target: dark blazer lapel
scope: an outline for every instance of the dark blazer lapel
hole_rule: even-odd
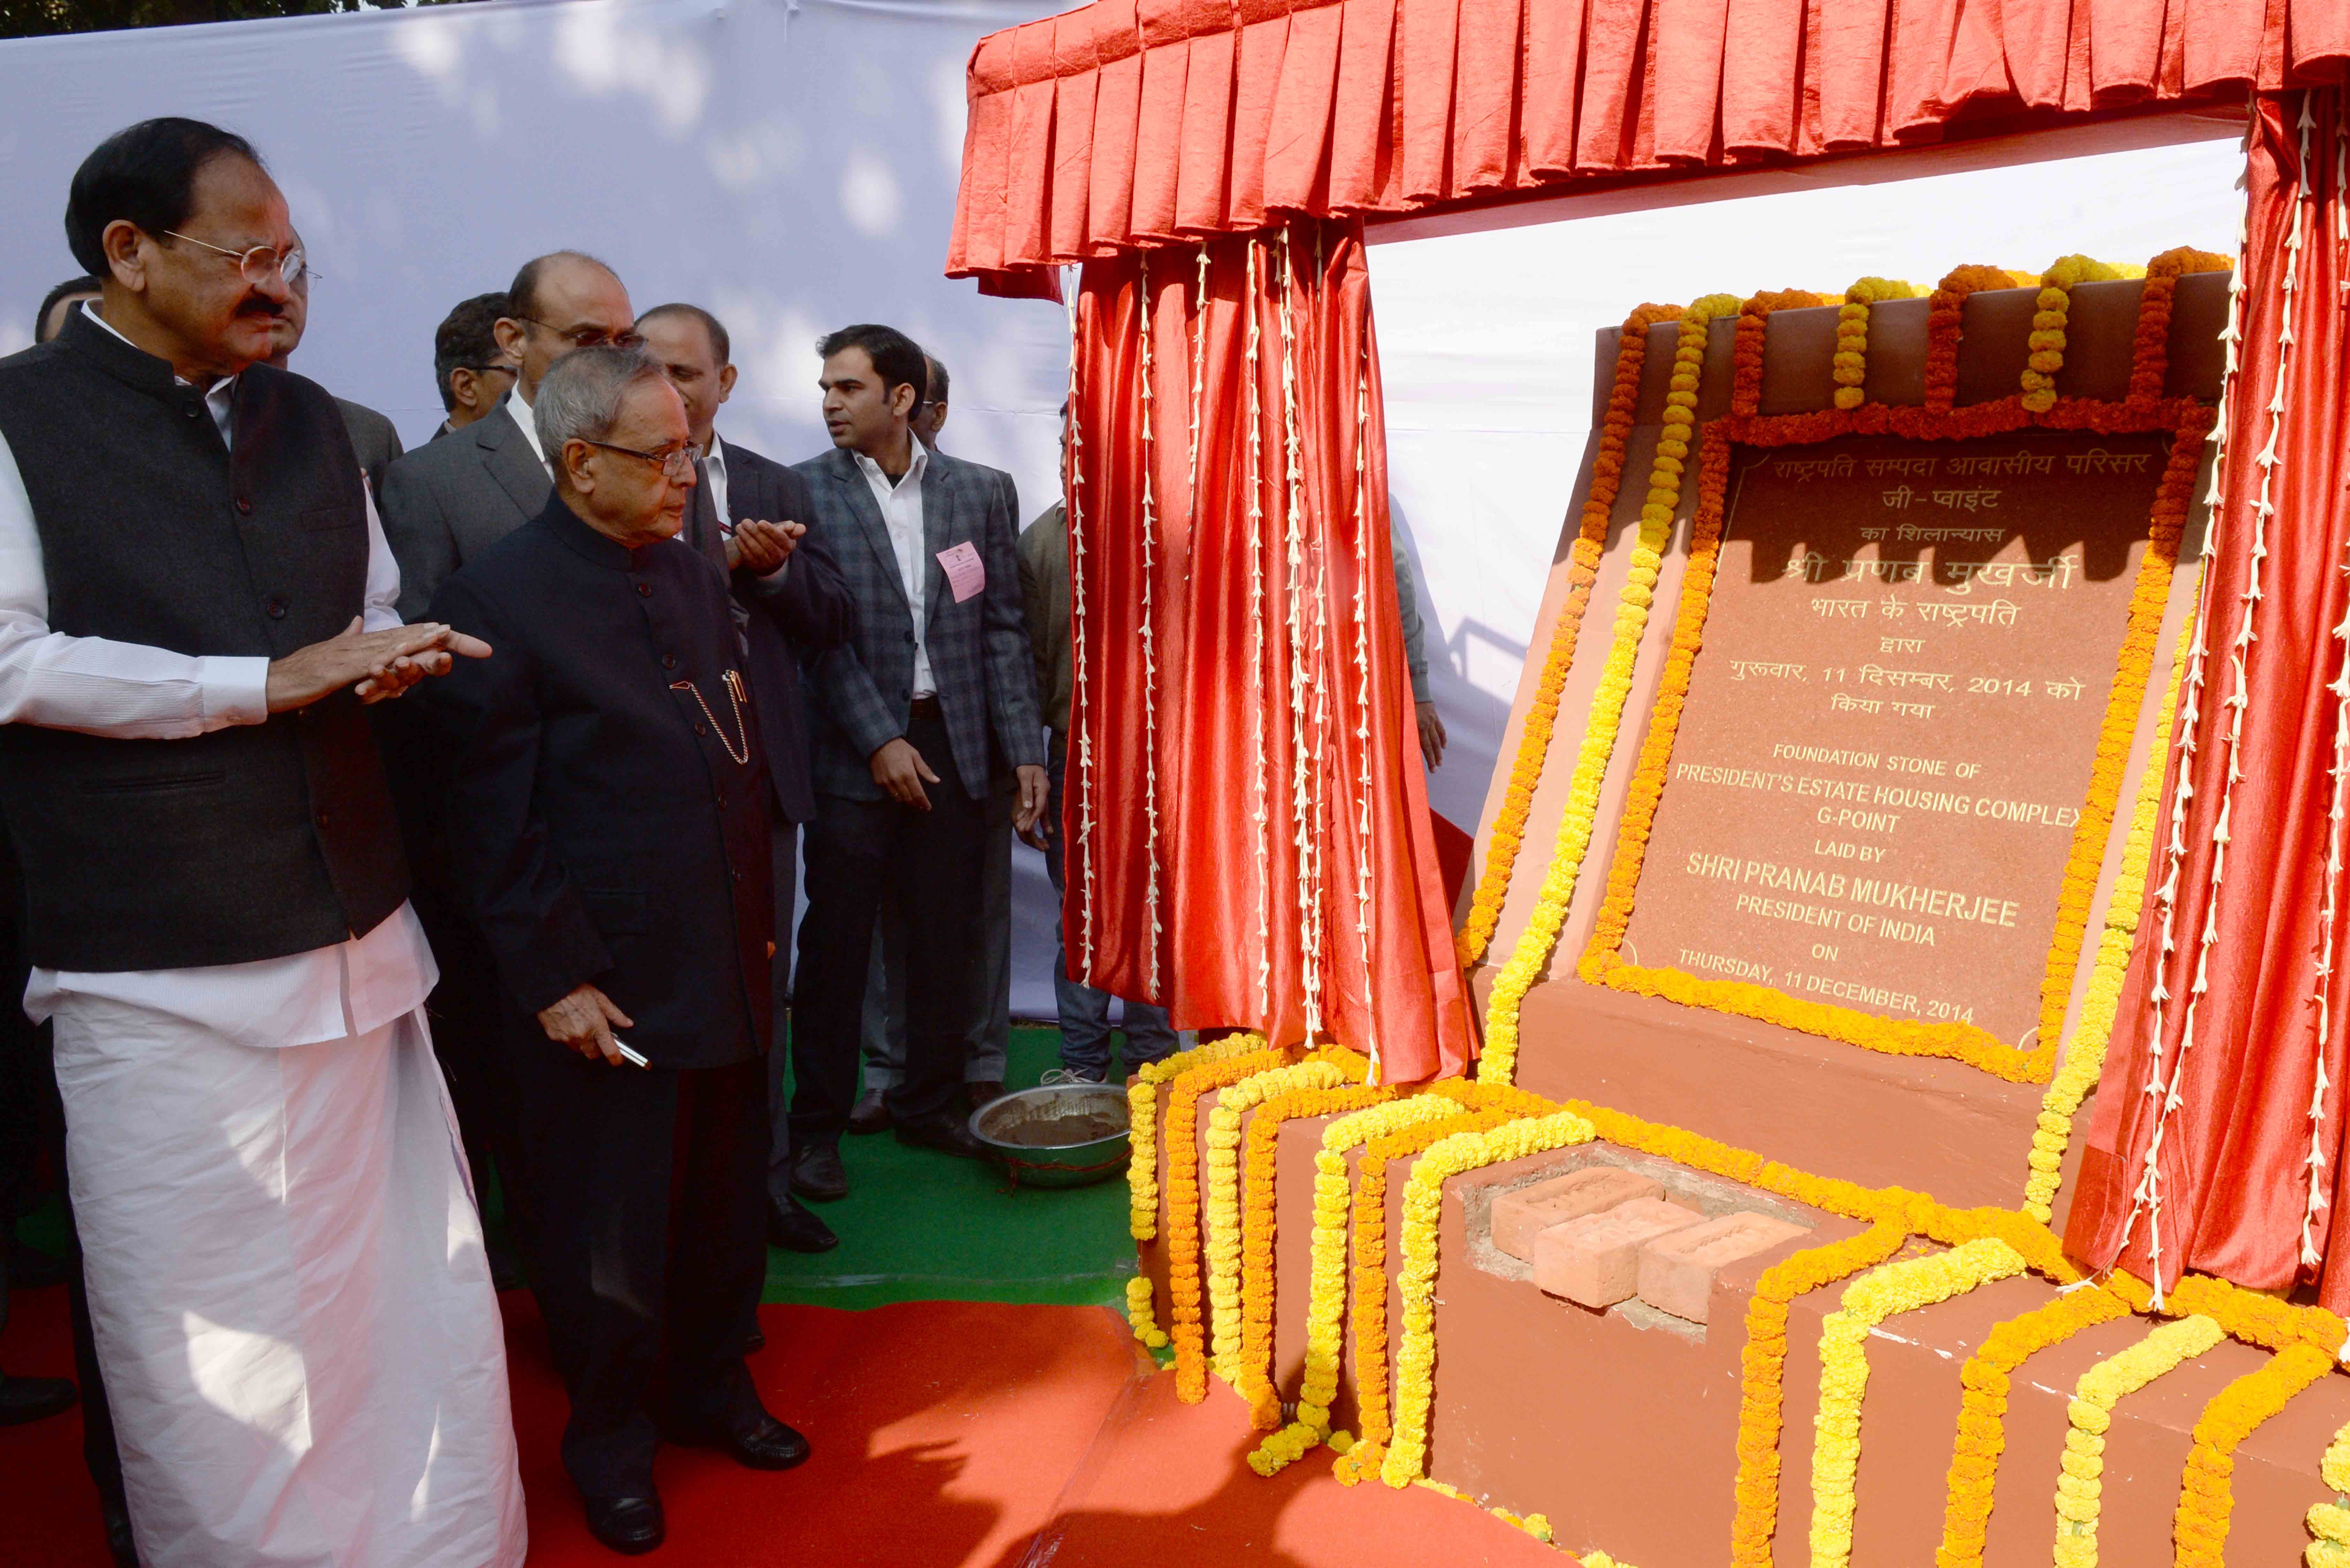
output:
[[[493,414],[475,422],[476,441],[484,454],[484,466],[525,518],[534,518],[544,507],[553,487],[546,471],[522,433],[507,406],[503,404]]]
[[[864,473],[851,454],[836,447],[829,466],[830,477],[845,493],[849,508],[860,524],[860,530],[883,569],[883,576],[910,617],[910,609],[898,560],[887,526]]]
[[[938,556],[953,543],[955,509],[962,505],[964,489],[953,463],[934,452],[930,454],[923,483],[926,590],[926,621],[935,621],[943,606],[954,602],[951,587]]]

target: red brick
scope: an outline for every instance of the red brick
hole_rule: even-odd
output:
[[[1637,1291],[1639,1250],[1645,1242],[1704,1221],[1702,1213],[1657,1198],[1632,1199],[1611,1209],[1546,1229],[1535,1237],[1534,1262],[1536,1283],[1545,1292],[1592,1308],[1604,1308],[1630,1298]]]
[[[1640,1248],[1637,1273],[1638,1294],[1648,1304],[1663,1312],[1700,1323],[1707,1321],[1716,1272],[1723,1266],[1763,1251],[1807,1233],[1803,1227],[1760,1213],[1740,1212],[1653,1238]]]
[[[1541,1231],[1641,1198],[1662,1198],[1662,1184],[1620,1167],[1598,1164],[1500,1194],[1492,1205],[1491,1231],[1494,1247],[1522,1261],[1532,1261],[1535,1237]]]

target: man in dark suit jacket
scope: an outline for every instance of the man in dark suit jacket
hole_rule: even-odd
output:
[[[816,814],[800,660],[841,644],[853,614],[847,588],[827,541],[806,534],[812,513],[806,481],[797,473],[739,444],[720,440],[713,422],[737,380],[729,335],[715,316],[690,304],[668,304],[647,310],[637,321],[649,354],[663,366],[684,402],[694,445],[703,453],[684,538],[731,576],[774,792],[776,818],[774,853],[776,946],[771,967],[775,1012],[779,1031],[788,1006],[799,826]],[[789,1119],[784,1113],[786,1051],[770,1051],[768,1081],[774,1128],[769,1171],[768,1237],[771,1242],[798,1251],[823,1251],[837,1245],[837,1237],[792,1194]],[[779,528],[800,542],[789,558],[775,566],[765,532]]]
[[[494,639],[494,653],[431,708],[447,769],[452,863],[466,909],[491,946],[518,1025],[506,1037],[536,1211],[534,1282],[572,1406],[561,1449],[596,1537],[619,1552],[650,1551],[664,1534],[651,1465],[661,1436],[721,1449],[753,1468],[785,1469],[806,1458],[806,1442],[764,1410],[743,1362],[743,1333],[764,1282],[764,1047],[769,1029],[769,785],[723,576],[676,540],[695,483],[684,408],[658,366],[640,351],[598,348],[569,358],[543,381],[533,417],[557,469],[556,495],[539,516],[459,570],[434,597],[445,613]],[[666,1410],[650,1411],[656,1366],[665,1366]]]
[[[962,1047],[978,922],[988,792],[1006,771],[1017,777],[1016,825],[1024,832],[1042,812],[1046,792],[1043,737],[1014,551],[1017,513],[1002,476],[925,449],[909,427],[926,377],[921,349],[891,327],[848,327],[822,339],[824,411],[836,450],[798,466],[810,485],[814,535],[827,540],[842,567],[857,613],[848,642],[825,655],[813,670],[816,819],[806,836],[808,915],[802,924],[794,1036],[794,1187],[806,1197],[836,1199],[847,1190],[837,1147],[856,1095],[860,1023],[875,923],[884,897],[899,897],[907,913],[909,983],[906,1076],[889,1091],[889,1106],[899,1141],[970,1157],[980,1152],[961,1115]]]
[[[450,440],[427,442],[388,470],[379,499],[384,531],[403,576],[400,607],[404,616],[418,614],[452,571],[544,510],[552,485],[552,467],[532,428],[532,405],[541,380],[562,357],[581,347],[634,345],[633,315],[625,287],[608,266],[578,253],[558,252],[526,262],[508,289],[508,313],[494,328],[500,348],[522,369],[503,407],[506,416],[480,419]]]

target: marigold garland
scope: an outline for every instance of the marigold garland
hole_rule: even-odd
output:
[[[1241,1242],[1241,1299],[1242,1341],[1235,1372],[1228,1379],[1251,1407],[1253,1426],[1271,1432],[1281,1425],[1281,1399],[1271,1379],[1273,1317],[1276,1303],[1274,1264],[1276,1174],[1279,1133],[1285,1121],[1357,1111],[1394,1096],[1394,1089],[1354,1085],[1295,1090],[1265,1100],[1249,1120],[1244,1137],[1244,1198]]]
[[[1464,970],[1484,959],[1506,897],[1532,804],[1547,757],[1561,693],[1579,642],[1579,631],[1605,548],[1623,475],[1628,438],[1634,424],[1649,327],[1679,316],[1679,306],[1643,305],[1627,318],[1620,336],[1614,379],[1596,451],[1591,487],[1581,514],[1580,528],[1567,562],[1567,587],[1524,727],[1468,916],[1455,942]]]
[[[1443,1182],[1467,1171],[1590,1140],[1596,1135],[1590,1122],[1568,1110],[1543,1117],[1515,1121],[1491,1130],[1455,1133],[1431,1147],[1414,1167],[1404,1194],[1401,1288],[1404,1329],[1396,1354],[1393,1430],[1381,1468],[1381,1478],[1389,1487],[1401,1487],[1424,1474],[1428,1420],[1432,1401],[1435,1351],[1433,1288],[1438,1270],[1438,1233]]]
[[[1821,307],[1830,303],[1828,297],[1805,290],[1794,289],[1760,292],[1741,304],[1735,329],[1731,412],[1752,415],[1760,410],[1768,316],[1780,309]]]
[[[1170,1320],[1168,1331],[1174,1348],[1178,1399],[1197,1404],[1206,1394],[1206,1366],[1201,1312],[1201,1199],[1196,1147],[1199,1096],[1294,1060],[1290,1052],[1269,1048],[1194,1066],[1177,1075],[1170,1082],[1162,1135],[1170,1150],[1182,1150],[1182,1158],[1169,1157],[1164,1198]]]
[[[2184,1469],[2173,1532],[2178,1568],[2222,1568],[2232,1509],[2231,1480],[2234,1452],[2254,1429],[2282,1410],[2286,1403],[2334,1368],[2334,1355],[2303,1341],[2287,1345],[2261,1367],[2234,1380],[2208,1404],[2194,1430],[2194,1444]]]
[[[2187,247],[2178,247],[2154,257],[2145,267],[2145,285],[2133,346],[2133,365],[2128,395],[2133,400],[2162,397],[2167,375],[2168,337],[2178,278],[2186,274],[2233,270],[2230,258]]]
[[[2336,1502],[2313,1505],[2304,1519],[2314,1538],[2303,1552],[2306,1568],[2350,1568],[2350,1507],[2344,1506],[2345,1499],[2350,1499],[2350,1424],[2339,1428],[2321,1459],[2320,1474],[2326,1486],[2336,1494]]]
[[[2078,254],[2061,258],[2044,274],[2029,338],[2027,368],[2022,374],[2022,405],[2033,412],[2045,412],[2057,400],[2055,379],[2064,363],[2071,289],[2082,281],[2108,281],[2125,276],[2123,270]]]
[[[1959,353],[1965,300],[1971,292],[2030,286],[2037,278],[1989,265],[1960,265],[1946,275],[1930,294],[1924,377],[1925,408],[1946,411],[1954,406],[1958,378]]]
[[[2025,1259],[2004,1241],[1988,1236],[1943,1252],[1883,1266],[1846,1288],[1841,1310],[1824,1319],[1820,1342],[1821,1378],[1812,1473],[1814,1505],[1810,1533],[1813,1568],[1844,1568],[1851,1554],[1855,1482],[1860,1446],[1860,1405],[1869,1377],[1865,1345],[1873,1329],[1886,1318],[1950,1299],[1988,1282],[2023,1272]]]
[[[2105,1435],[2110,1425],[2113,1407],[2121,1397],[2142,1388],[2187,1360],[2209,1351],[2226,1335],[2220,1323],[2208,1315],[2192,1315],[2158,1326],[2138,1341],[2081,1374],[2068,1408],[2068,1428],[2054,1505],[2058,1523],[2053,1554],[2055,1568],[2095,1568]]]
[[[1306,1343],[1295,1420],[1264,1440],[1247,1460],[1259,1474],[1270,1477],[1326,1439],[1336,1446],[1329,1426],[1329,1406],[1336,1396],[1341,1367],[1349,1189],[1346,1154],[1381,1135],[1419,1123],[1457,1118],[1462,1114],[1457,1102],[1440,1096],[1419,1095],[1399,1098],[1336,1118],[1325,1127],[1315,1159],[1315,1224],[1309,1245],[1311,1265]]]
[[[1336,1478],[1349,1485],[1379,1471],[1390,1427],[1388,1345],[1387,1216],[1388,1171],[1392,1161],[1415,1157],[1440,1138],[1463,1130],[1479,1130],[1499,1126],[1509,1117],[1506,1112],[1485,1109],[1401,1127],[1369,1139],[1359,1162],[1352,1219],[1354,1262],[1349,1311],[1354,1328],[1355,1365],[1359,1430],[1354,1445],[1333,1464]]]
[[[1871,276],[1859,279],[1846,290],[1839,312],[1832,373],[1836,388],[1833,405],[1839,410],[1856,410],[1866,402],[1866,382],[1870,317],[1873,305],[1883,300],[1916,297],[1917,290],[1909,283]]]
[[[2043,1223],[2050,1222],[2074,1114],[2100,1080],[2145,900],[2147,873],[2158,819],[2165,769],[2186,663],[2193,645],[2194,608],[2200,596],[2190,591],[2189,617],[2178,639],[2171,675],[2158,709],[2148,764],[2143,773],[2079,1023],[2065,1050],[2063,1063],[2043,1096],[2030,1155],[2022,1210]]]
[[[1999,1463],[2004,1446],[2003,1419],[2007,1407],[2011,1375],[2032,1355],[2085,1329],[2128,1314],[2128,1304],[2113,1293],[2090,1286],[2064,1293],[2033,1310],[1997,1324],[1961,1368],[1962,1400],[1950,1472],[1943,1536],[1936,1555],[1937,1568],[1970,1568],[1982,1562]]]
[[[1128,1089],[1130,1156],[1128,1170],[1130,1233],[1139,1241],[1153,1241],[1158,1233],[1158,1086],[1191,1068],[1265,1049],[1267,1041],[1261,1034],[1240,1033],[1204,1043],[1141,1067]]]
[[[1696,301],[1680,314],[1674,366],[1660,436],[1626,583],[1620,592],[1613,639],[1593,701],[1548,869],[1527,925],[1492,990],[1478,1079],[1505,1085],[1514,1080],[1520,1004],[1551,955],[1592,836],[1600,791],[1613,752],[1664,553],[1672,533],[1684,466],[1696,422],[1697,388],[1712,319],[1740,308],[1736,296],[1713,295]]]
[[[1206,1257],[1211,1371],[1237,1389],[1243,1341],[1241,1261],[1242,1237],[1238,1152],[1242,1136],[1242,1117],[1264,1101],[1296,1090],[1336,1088],[1344,1080],[1340,1068],[1326,1060],[1310,1059],[1254,1073],[1224,1088],[1209,1116],[1206,1141]],[[1264,1203],[1268,1223],[1272,1196],[1269,1180],[1262,1193],[1252,1192],[1252,1200]]]

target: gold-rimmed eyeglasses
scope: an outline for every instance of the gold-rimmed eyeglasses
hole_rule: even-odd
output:
[[[586,444],[630,456],[659,467],[666,479],[671,483],[682,482],[692,471],[693,463],[702,456],[699,449],[691,443],[668,452],[646,452],[589,438],[578,437]]]
[[[241,275],[248,282],[257,286],[266,284],[273,275],[290,288],[299,279],[317,281],[322,275],[307,268],[306,253],[299,244],[283,250],[270,245],[258,245],[241,252],[220,246],[167,229],[163,234],[236,260]]]
[[[515,318],[545,329],[571,342],[576,349],[607,347],[630,350],[642,346],[644,339],[631,328],[609,333],[600,327],[585,327],[567,329],[560,328],[537,318],[520,317]]]

